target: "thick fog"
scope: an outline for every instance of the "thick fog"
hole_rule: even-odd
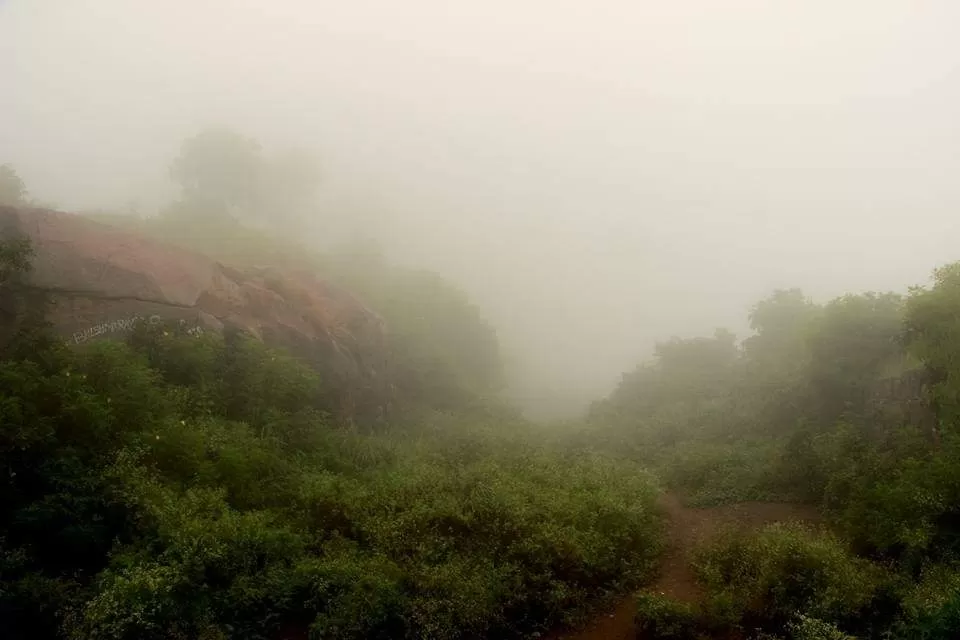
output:
[[[182,139],[211,124],[226,125],[257,138],[267,147],[295,144],[315,149],[324,164],[323,207],[310,226],[320,247],[358,231],[380,238],[393,259],[436,269],[465,287],[497,327],[509,360],[513,395],[536,407],[568,408],[609,391],[621,372],[648,355],[655,340],[729,328],[744,335],[747,307],[775,287],[799,286],[820,300],[849,290],[898,289],[923,281],[934,266],[960,258],[960,4],[954,1],[862,0],[708,0],[575,2],[571,0],[399,1],[222,0],[0,0],[0,163],[13,163],[36,199],[69,210],[136,207],[150,213],[174,195],[166,170]]]

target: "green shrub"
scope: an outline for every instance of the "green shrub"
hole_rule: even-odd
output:
[[[663,596],[645,592],[637,596],[637,610],[636,617],[637,637],[642,640],[696,640],[702,636],[699,632],[699,613],[690,605],[673,600]]]
[[[838,508],[838,517],[846,532],[856,541],[869,550],[875,550],[898,559],[906,566],[917,567],[927,558],[938,559],[960,553],[960,530],[953,524],[960,521],[960,438],[955,434],[946,434],[940,449],[901,459],[885,460],[876,452],[856,469],[857,475],[849,480],[851,487],[849,495]]]
[[[167,384],[181,389],[185,393],[183,410],[193,413],[206,413],[244,422],[261,429],[276,419],[308,409],[327,409],[320,377],[305,363],[283,352],[269,348],[255,338],[234,332],[222,336],[215,333],[206,333],[197,337],[191,336],[180,326],[139,323],[130,339],[131,346],[146,357],[150,366],[160,372]]]
[[[953,591],[949,596],[937,609],[923,612],[918,617],[899,622],[889,636],[899,640],[954,640],[957,636],[957,631],[960,627],[960,593]]]
[[[921,640],[944,640],[955,638],[960,625],[960,567],[950,564],[928,565],[923,569],[917,582],[908,586],[902,596],[902,617],[894,627],[891,637],[900,640],[916,639]]]
[[[338,540],[325,546],[321,557],[304,559],[295,569],[293,582],[300,586],[296,605],[310,621],[309,630],[311,638],[335,639],[388,638],[404,637],[408,632],[409,595],[407,591],[405,572],[398,564],[379,554],[364,552],[355,545]]]
[[[748,441],[735,444],[725,444],[692,442],[677,447],[661,464],[664,476],[670,486],[683,492],[694,506],[706,506],[748,501],[772,501],[789,497],[789,488],[785,486],[779,475],[782,469],[782,445],[776,441]]]
[[[317,638],[514,637],[580,618],[598,601],[637,586],[652,573],[661,544],[655,481],[634,464],[541,442],[539,434],[517,418],[487,411],[491,424],[436,412],[428,422],[373,436],[335,431],[323,415],[321,380],[295,360],[241,337],[191,336],[173,327],[144,327],[128,343],[96,342],[69,351],[55,344],[25,360],[0,360],[0,461],[4,474],[0,512],[0,607],[11,638],[67,636],[76,639],[275,637],[284,628]]]
[[[857,640],[853,637],[842,632],[834,625],[805,615],[799,615],[796,620],[792,621],[788,624],[789,640]]]
[[[846,628],[855,628],[864,618],[877,613],[876,606],[883,595],[887,578],[882,569],[852,555],[841,541],[831,534],[797,525],[773,524],[751,534],[727,532],[698,551],[695,562],[696,571],[710,594],[710,607],[723,610],[726,616],[733,614],[745,628],[757,627],[770,631],[782,630],[797,612]]]

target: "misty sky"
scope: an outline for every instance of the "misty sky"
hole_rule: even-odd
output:
[[[517,395],[600,395],[650,350],[653,340],[729,327],[743,334],[747,307],[775,287],[800,286],[819,299],[852,290],[901,288],[924,281],[934,266],[960,258],[960,4],[954,0],[631,0],[346,1],[270,0],[0,0],[0,161],[15,164],[36,198],[66,209],[120,206],[134,198],[148,211],[173,195],[165,171],[182,138],[211,123],[232,126],[260,139],[266,148],[298,143],[318,150],[325,167],[324,216],[314,222],[318,244],[353,227],[374,229],[397,259],[438,269],[467,288],[497,326],[522,384]]]

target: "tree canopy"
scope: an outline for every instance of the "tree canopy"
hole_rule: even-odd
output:
[[[17,206],[25,204],[28,192],[25,184],[16,171],[11,165],[5,164],[0,165],[0,205]]]
[[[271,155],[266,154],[261,144],[255,139],[225,127],[217,127],[204,130],[183,141],[179,154],[170,165],[170,176],[182,187],[182,206],[196,215],[213,215],[227,213],[236,218],[279,225],[296,226],[311,215],[320,183],[319,161],[313,153],[305,149],[288,148]]]
[[[224,128],[210,128],[183,141],[179,155],[173,162],[170,168],[171,175],[182,188],[185,198],[210,206],[234,211],[249,212],[255,208],[258,200],[258,184],[262,170],[262,152],[260,144],[255,140],[232,130]]]

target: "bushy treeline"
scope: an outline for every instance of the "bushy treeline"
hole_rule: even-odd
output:
[[[929,562],[915,575],[892,562],[854,554],[848,541],[828,529],[781,523],[766,526],[754,532],[728,531],[699,548],[692,562],[703,591],[703,600],[694,605],[679,603],[655,593],[643,592],[638,599],[637,623],[642,640],[694,640],[735,637],[756,640],[851,640],[864,639],[901,640],[948,640],[956,638],[960,623],[960,567],[950,562]]]
[[[932,286],[914,288],[906,295],[869,293],[843,296],[820,306],[797,290],[779,291],[756,305],[749,316],[753,334],[740,343],[723,329],[710,338],[675,339],[657,346],[655,361],[625,376],[615,393],[591,407],[592,421],[610,426],[602,435],[660,469],[667,482],[697,504],[779,499],[809,501],[821,505],[839,539],[790,530],[772,530],[748,539],[731,539],[707,555],[704,578],[714,604],[721,603],[740,625],[795,638],[839,636],[803,634],[819,623],[864,637],[953,638],[960,632],[960,580],[956,568],[960,555],[960,264],[937,269]],[[836,608],[829,598],[855,598],[858,604]],[[928,598],[933,591],[927,581],[937,580],[944,591]],[[812,619],[802,631],[797,615]],[[795,587],[808,595],[790,595]]]
[[[599,599],[633,587],[652,574],[660,545],[654,482],[636,466],[546,444],[519,421],[484,424],[477,411],[439,412],[428,408],[376,436],[339,431],[323,414],[323,378],[299,361],[240,334],[192,336],[174,327],[139,325],[127,342],[100,341],[69,348],[36,321],[22,316],[0,352],[0,613],[4,637],[97,639],[186,638],[473,638],[520,636],[573,620]]]

